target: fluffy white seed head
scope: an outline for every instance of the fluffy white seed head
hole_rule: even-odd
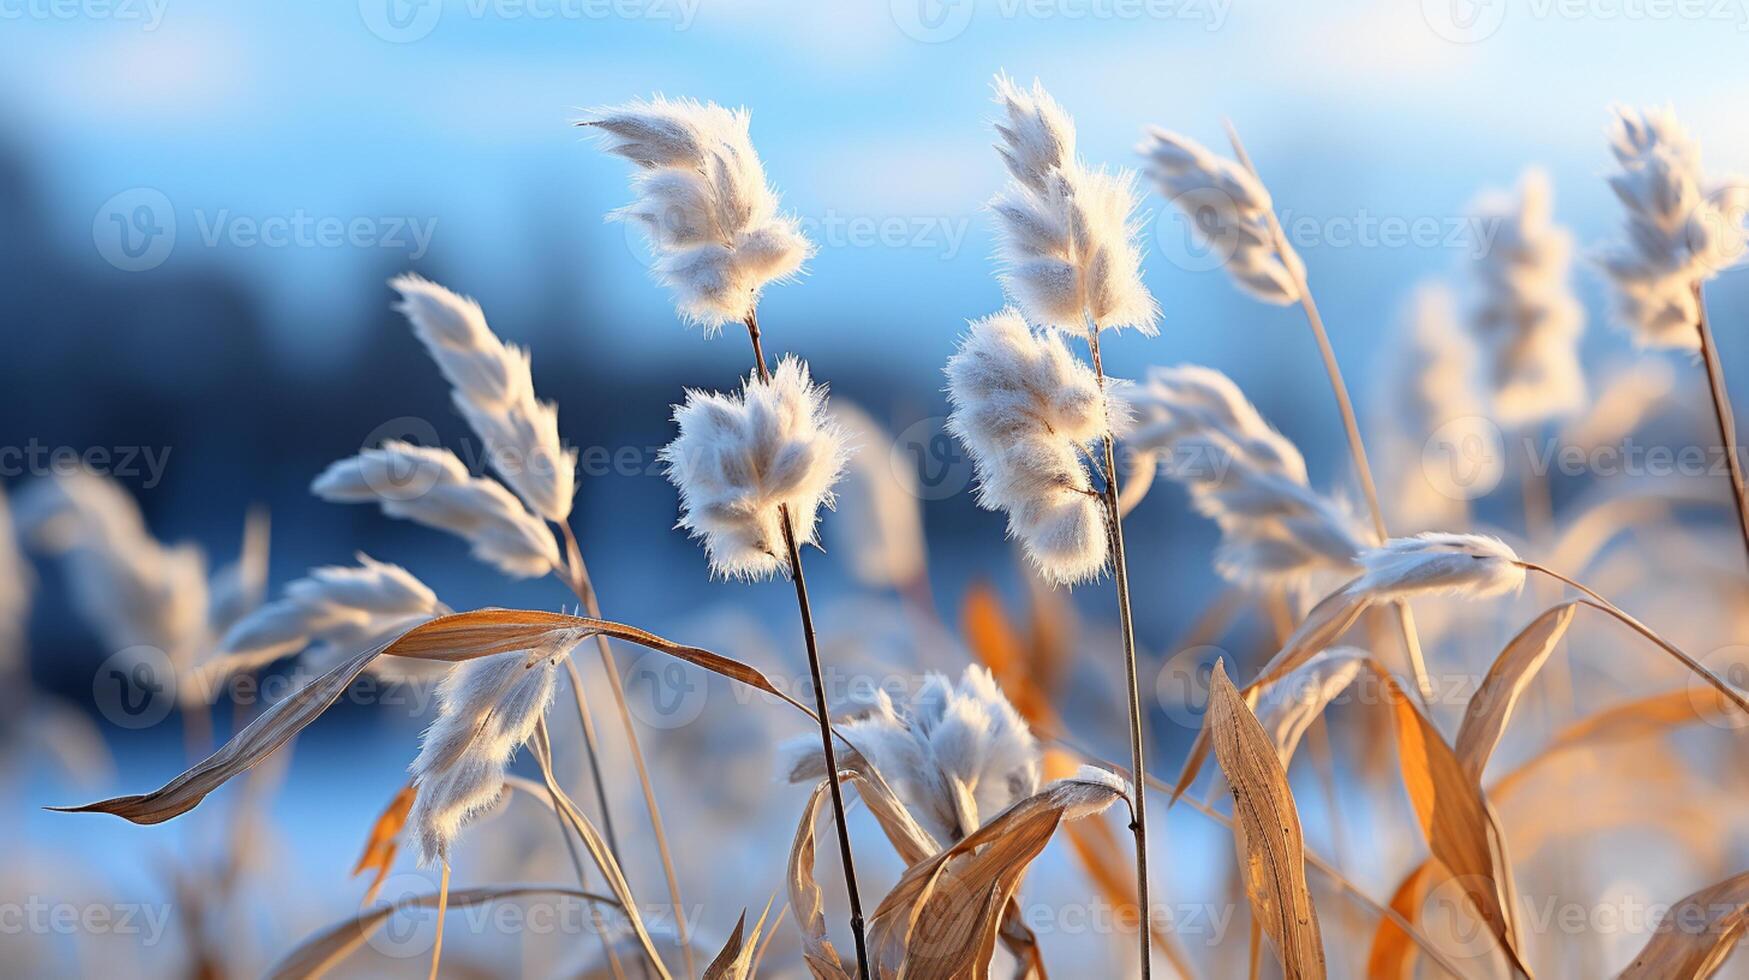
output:
[[[1124,394],[1136,415],[1136,425],[1125,441],[1131,448],[1155,455],[1163,472],[1189,490],[1194,507],[1222,527],[1223,542],[1216,556],[1216,568],[1231,581],[1260,587],[1300,583],[1319,571],[1352,572],[1356,555],[1368,545],[1369,535],[1345,508],[1309,489],[1304,459],[1295,446],[1267,423],[1234,382],[1219,371],[1194,365],[1151,369],[1146,383]]]
[[[1043,577],[1057,584],[1071,584],[1097,576],[1107,564],[1106,520],[1081,454],[1128,417],[1116,418],[1094,372],[1070,353],[1059,334],[1034,332],[1016,311],[1007,310],[974,322],[946,368],[951,413],[948,426],[970,455],[979,484],[976,498],[982,507],[1007,513],[1009,535],[1018,538]]]
[[[1010,804],[1037,792],[1040,775],[1040,752],[1032,733],[985,667],[967,667],[957,685],[943,675],[930,672],[909,702],[896,700],[884,689],[877,689],[871,701],[850,708],[847,718],[835,726],[862,759],[885,778],[923,827],[944,845],[960,840]],[[783,774],[793,782],[812,782],[826,776],[819,738],[799,737],[783,747]]]
[[[369,649],[448,611],[426,585],[401,566],[380,562],[359,553],[356,566],[326,566],[312,569],[308,576],[287,584],[283,598],[267,603],[235,624],[224,636],[218,653],[236,669],[259,665],[301,651],[313,670],[325,669],[338,659]],[[398,669],[414,662],[390,657],[376,661],[389,676],[400,677]]]
[[[1423,594],[1441,594],[1473,599],[1517,592],[1524,584],[1526,571],[1515,552],[1500,539],[1484,535],[1438,532],[1427,532],[1416,536],[1390,539],[1381,546],[1362,553],[1359,560],[1366,572],[1348,589],[1377,601]]]
[[[1037,82],[1029,93],[1019,89],[1003,75],[996,80],[997,101],[1008,109],[1008,123],[996,125],[1005,142],[997,148],[1014,179],[990,205],[998,220],[998,254],[1004,286],[1014,301],[1034,323],[1083,335],[1090,321],[1101,329],[1131,327],[1152,335],[1159,315],[1158,305],[1141,281],[1140,225],[1135,216],[1137,201],[1132,173],[1092,170],[1074,156],[1073,124]]]
[[[312,492],[328,502],[379,503],[384,513],[452,533],[470,543],[474,555],[512,576],[533,577],[546,574],[561,563],[557,545],[545,523],[499,483],[488,478],[471,476],[460,459],[450,451],[391,440],[379,447],[333,463],[312,482]]]
[[[453,401],[482,441],[494,471],[539,515],[556,522],[564,522],[571,512],[575,481],[576,452],[564,450],[559,437],[556,405],[536,399],[527,351],[505,344],[491,331],[477,302],[410,273],[390,281],[403,298],[395,308],[407,316],[418,339],[423,343],[451,385]]]
[[[447,859],[451,846],[467,822],[497,801],[504,788],[504,771],[512,755],[531,735],[553,695],[557,650],[532,661],[531,653],[515,652],[492,655],[455,664],[437,689],[438,715],[423,736],[420,752],[410,767],[416,792],[407,830],[421,866]]]
[[[892,454],[887,451],[893,440],[883,427],[864,411],[840,398],[833,406],[833,415],[850,443],[860,448],[851,458],[844,487],[837,494],[838,517],[832,527],[848,540],[851,569],[864,584],[877,587],[903,587],[918,580],[925,572],[926,549],[920,504],[921,496],[914,470],[897,466]]]
[[[786,356],[767,382],[751,376],[738,396],[689,389],[685,403],[675,407],[674,418],[680,433],[661,453],[670,480],[680,490],[680,525],[702,541],[714,571],[727,577],[755,578],[787,571],[781,515],[786,507],[798,544],[816,542],[818,509],[833,505],[833,487],[844,470],[850,450],[843,431],[828,415],[825,387],[813,384],[805,362]]]
[[[586,125],[604,134],[606,151],[633,161],[640,169],[633,179],[634,202],[611,215],[616,219],[636,222],[645,232],[658,257],[653,270],[658,281],[675,293],[681,314],[711,331],[725,323],[738,322],[751,313],[765,284],[795,277],[813,248],[794,218],[779,213],[778,196],[769,184],[749,136],[749,113],[686,99],[671,100],[659,96],[599,111]]]
[[[18,498],[17,517],[20,533],[37,548],[63,559],[75,610],[95,629],[106,646],[114,652],[146,645],[162,651],[179,668],[187,668],[207,652],[208,586],[204,554],[193,545],[162,545],[149,531],[133,498],[115,480],[80,471],[34,482]]]
[[[1487,193],[1471,207],[1474,219],[1493,230],[1490,249],[1473,264],[1476,290],[1469,312],[1469,324],[1487,355],[1488,380],[1495,418],[1505,426],[1530,425],[1573,415],[1583,407],[1587,391],[1577,349],[1583,328],[1583,309],[1569,286],[1573,236],[1552,221],[1552,194],[1547,174],[1534,168],[1523,175],[1517,198],[1502,192]]]
[[[1698,146],[1668,108],[1639,111],[1617,106],[1610,133],[1612,151],[1621,169],[1608,180],[1626,210],[1626,241],[1604,256],[1604,266],[1616,286],[1621,314],[1639,343],[1646,347],[1697,350],[1699,309],[1695,287],[1742,259],[1746,246],[1745,217],[1749,212],[1749,180],[1737,176],[1710,184],[1702,168]]]
[[[1236,161],[1218,156],[1190,137],[1151,126],[1136,150],[1147,162],[1144,173],[1155,183],[1160,194],[1189,217],[1204,245],[1224,257],[1224,267],[1242,289],[1262,301],[1284,305],[1298,302],[1305,273],[1303,262],[1290,247],[1282,254],[1267,221],[1272,199],[1257,178]]]

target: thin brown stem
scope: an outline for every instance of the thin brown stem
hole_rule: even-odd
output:
[[[1145,779],[1145,733],[1141,708],[1138,665],[1121,517],[1117,469],[1115,463],[1114,437],[1108,427],[1103,440],[1103,493],[1116,589],[1127,685],[1130,745],[1135,784],[1132,828],[1135,844],[1138,908],[1141,914],[1139,933],[1141,977],[1145,980],[1151,976],[1151,910],[1147,855],[1146,793],[1141,790]],[[1089,322],[1088,341],[1093,368],[1101,391],[1106,390],[1097,323]]]
[[[588,886],[586,869],[560,805],[558,793],[549,785],[545,790],[563,841],[575,871],[579,888],[586,891]],[[623,969],[608,933],[605,921],[598,906],[589,902],[591,916],[606,959],[616,980],[624,980]],[[544,757],[544,765],[550,769],[552,756],[551,742],[544,715],[536,722],[535,739],[535,752]],[[571,666],[573,683],[577,680],[574,666]],[[620,860],[615,852],[615,861]],[[568,656],[565,663],[570,666]],[[605,801],[602,808],[605,815]],[[599,788],[599,776],[596,781]],[[580,692],[581,686],[575,688]]]
[[[1354,467],[1365,498],[1376,535],[1381,543],[1390,537],[1352,402],[1320,313],[1311,293],[1306,277],[1297,264],[1284,260],[1293,253],[1274,210],[1270,207],[1265,213],[1276,249],[1293,278],[1305,317],[1316,341],[1344,428]],[[1434,693],[1411,610],[1404,600],[1393,601],[1406,654],[1414,675],[1415,685],[1425,708],[1431,703]],[[1238,162],[1261,182],[1260,176],[1245,150],[1234,127],[1228,121],[1226,128]]]
[[[1589,601],[1580,599],[1580,603],[1608,614],[1663,650],[1717,690],[1741,710],[1749,715],[1749,702],[1739,690],[1709,670],[1702,664],[1644,624],[1586,585],[1539,564],[1520,561],[1521,567],[1553,578],[1587,596]]]
[[[585,742],[585,751],[593,785],[602,819],[604,835],[616,860],[623,862],[606,790],[598,746],[598,737],[586,699],[580,671],[571,657],[567,656],[562,659],[572,687],[574,703]]]
[[[1698,281],[1693,288],[1698,312],[1698,327],[1700,354],[1705,367],[1716,421],[1726,457],[1739,526],[1747,555],[1749,555],[1749,497],[1746,493],[1743,466],[1738,447],[1733,412],[1722,368],[1706,311],[1703,286]]]
[[[837,763],[822,667],[802,563],[791,516],[786,506],[780,506],[779,513],[791,579],[794,586],[815,697],[815,704],[827,772],[834,775],[839,771]],[[866,944],[864,918],[860,899],[842,794],[838,779],[831,777],[828,781],[849,904],[850,917],[860,977],[865,980],[871,977]],[[744,320],[753,349],[758,377],[763,381],[769,381],[770,376],[763,352],[756,312],[750,312]]]
[[[638,776],[674,913],[677,941],[681,948],[687,976],[696,975],[692,944],[672,853],[635,726],[626,699],[624,687],[607,635],[598,633],[595,637],[599,656],[613,696],[631,758]],[[595,590],[574,533],[568,525],[560,523],[566,541],[570,570],[568,583],[591,619],[603,619]]]
[[[441,958],[444,932],[444,922],[447,910],[450,875],[450,864],[446,857],[442,862],[439,897],[436,919],[436,929],[428,980],[437,980]]]

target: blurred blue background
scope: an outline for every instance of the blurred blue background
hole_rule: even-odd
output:
[[[0,0],[0,446],[148,448],[168,465],[127,478],[155,534],[233,556],[247,508],[264,503],[274,516],[272,587],[359,550],[408,566],[453,606],[563,603],[556,582],[513,583],[466,559],[461,543],[362,508],[320,504],[306,488],[325,464],[416,423],[456,447],[466,432],[437,373],[390,305],[387,277],[411,269],[479,299],[498,333],[532,349],[537,391],[560,404],[561,431],[574,446],[636,450],[637,471],[583,476],[575,522],[611,616],[660,628],[704,605],[733,601],[755,611],[784,645],[794,640],[789,587],[712,582],[701,550],[672,529],[678,504],[653,463],[684,387],[731,387],[747,360],[744,338],[687,329],[646,273],[644,247],[603,214],[628,201],[626,165],[601,153],[571,125],[591,108],[658,92],[748,106],[768,175],[821,248],[802,281],[769,289],[761,309],[769,349],[806,356],[817,375],[896,432],[933,434],[945,409],[940,370],[965,322],[1001,306],[984,205],[1004,177],[991,146],[989,80],[997,70],[1042,81],[1074,116],[1088,160],[1131,167],[1142,126],[1154,123],[1223,147],[1222,119],[1235,122],[1287,222],[1307,218],[1300,250],[1362,409],[1390,367],[1378,356],[1413,284],[1428,276],[1459,276],[1473,248],[1464,208],[1481,188],[1507,186],[1532,162],[1551,171],[1558,215],[1586,252],[1618,232],[1604,133],[1610,103],[1674,104],[1718,173],[1749,171],[1745,4],[1322,2],[1219,0],[882,0],[860,3],[784,3],[753,0],[374,0],[244,4],[199,0]],[[1195,361],[1225,369],[1307,454],[1316,486],[1349,484],[1336,413],[1299,312],[1257,305],[1199,262],[1181,221],[1150,193],[1146,277],[1165,311],[1158,339],[1125,334],[1106,348],[1111,373],[1135,378],[1150,364]],[[1129,524],[1143,645],[1165,648],[1218,585],[1207,561],[1216,533],[1162,486]],[[974,509],[968,489],[924,502],[936,594],[950,615],[970,582],[991,578],[1013,595],[1020,580],[998,516]],[[84,702],[100,651],[46,565],[30,633],[38,686]],[[1708,293],[1730,374],[1749,368],[1738,325],[1749,313],[1744,276],[1726,274]],[[1590,268],[1576,278],[1589,312],[1586,357],[1595,365],[1627,350]],[[828,603],[851,587],[832,554],[814,560],[816,587]],[[1107,618],[1107,587],[1075,594],[1091,618]],[[937,459],[953,489],[970,475],[962,460]],[[333,847],[353,848],[354,814]]]

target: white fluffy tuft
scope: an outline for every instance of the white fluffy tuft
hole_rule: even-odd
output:
[[[1573,236],[1552,222],[1552,194],[1546,173],[1534,168],[1523,176],[1517,198],[1498,192],[1486,194],[1471,207],[1475,221],[1492,230],[1488,252],[1473,266],[1478,290],[1469,315],[1470,326],[1488,355],[1489,378],[1495,418],[1505,426],[1526,426],[1573,415],[1585,405],[1586,385],[1577,350],[1584,324],[1583,310],[1569,283]]]
[[[1056,332],[1036,333],[1011,309],[974,322],[946,369],[952,413],[947,426],[968,450],[979,482],[977,497],[981,507],[1007,513],[1009,533],[1020,540],[1041,574],[1052,582],[1069,585],[1095,577],[1106,567],[1108,546],[1104,513],[1081,454],[1114,428],[1109,403],[1091,369],[1074,357]]]
[[[539,401],[534,392],[528,352],[502,343],[489,327],[478,303],[411,273],[390,281],[402,298],[395,308],[407,316],[418,339],[423,343],[451,385],[453,401],[482,440],[492,468],[537,513],[551,521],[564,522],[572,511],[577,453],[562,448],[554,403]]]
[[[595,119],[583,123],[606,135],[606,150],[636,163],[640,169],[632,180],[636,200],[611,216],[639,224],[658,255],[653,271],[658,281],[676,293],[680,314],[712,331],[726,323],[742,321],[751,313],[765,284],[794,278],[813,249],[794,218],[780,214],[777,193],[770,187],[749,135],[749,113],[687,99],[670,100],[659,96],[599,111]]]
[[[1224,255],[1224,266],[1240,288],[1262,301],[1282,305],[1298,302],[1305,273],[1303,262],[1290,246],[1282,255],[1267,220],[1273,201],[1257,178],[1237,162],[1217,155],[1190,137],[1150,126],[1136,151],[1148,161],[1144,173],[1155,182],[1160,194],[1190,218],[1205,246]]]
[[[1699,347],[1697,286],[1741,259],[1746,247],[1744,216],[1749,210],[1749,182],[1735,177],[1710,185],[1702,168],[1698,146],[1668,108],[1639,111],[1619,106],[1610,133],[1613,154],[1622,169],[1608,180],[1626,210],[1627,240],[1604,257],[1604,266],[1617,288],[1620,312],[1641,346],[1696,351]]]
[[[312,493],[329,502],[378,503],[386,514],[449,532],[469,541],[474,555],[514,577],[537,577],[548,573],[561,562],[556,542],[544,522],[499,483],[488,478],[471,476],[459,458],[449,451],[392,440],[332,464],[312,482]]]
[[[740,396],[691,390],[673,413],[680,433],[661,453],[669,478],[681,492],[680,525],[702,541],[714,571],[727,577],[755,578],[787,571],[780,509],[787,508],[798,544],[816,542],[818,509],[833,506],[833,486],[842,474],[850,451],[843,430],[828,416],[825,388],[812,383],[806,363],[786,356],[767,382],[749,377]]]
[[[1351,593],[1364,594],[1375,601],[1425,594],[1442,594],[1474,599],[1518,592],[1523,586],[1527,572],[1514,551],[1500,539],[1484,535],[1440,532],[1426,532],[1413,537],[1395,538],[1359,556],[1366,573],[1348,587]]]
[[[1002,281],[1015,303],[1036,323],[1084,335],[1090,321],[1100,329],[1133,327],[1149,335],[1156,333],[1159,307],[1141,280],[1140,224],[1135,217],[1137,202],[1132,173],[1089,169],[1074,156],[1074,129],[1066,114],[1036,82],[1030,92],[1022,91],[1003,75],[996,79],[997,101],[1008,109],[1008,122],[996,126],[1005,143],[997,147],[1014,180],[991,204],[1000,228],[998,255],[1003,270]]]

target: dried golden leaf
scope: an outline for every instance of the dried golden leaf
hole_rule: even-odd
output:
[[[1431,850],[1473,904],[1515,970],[1526,976],[1532,975],[1519,954],[1517,935],[1511,912],[1510,870],[1500,836],[1482,790],[1438,732],[1386,669],[1373,660],[1370,665],[1380,681],[1382,694],[1393,710],[1401,774]]]
[[[820,807],[829,789],[829,784],[823,779],[815,788],[805,807],[790,854],[788,869],[788,889],[790,905],[803,938],[803,956],[810,972],[817,980],[850,980],[852,974],[848,971],[826,935],[822,895],[814,876],[816,852],[815,824]]]
[[[1663,980],[1670,978],[1705,980],[1715,975],[1749,927],[1749,872],[1744,872],[1685,897],[1669,910],[1642,951],[1621,975],[1620,980]]]
[[[107,812],[140,824],[157,824],[191,810],[216,788],[268,756],[325,711],[374,660],[386,655],[453,663],[487,655],[573,643],[589,635],[604,634],[671,655],[777,696],[812,718],[812,712],[781,691],[754,668],[704,650],[674,643],[640,629],[606,621],[535,611],[488,609],[442,617],[418,626],[392,642],[354,655],[270,707],[216,752],[152,793],[120,797],[76,807],[50,807],[63,812]]]
[[[990,957],[1007,917],[1005,913],[1029,864],[1043,849],[1061,822],[1100,812],[1128,794],[1127,784],[1113,773],[1085,767],[1076,777],[1050,784],[1033,796],[1017,802],[956,844],[909,868],[872,915],[869,931],[871,955],[882,974],[952,978],[987,976]]]
[[[435,893],[411,896],[372,907],[309,938],[284,957],[269,974],[271,980],[302,980],[321,976],[357,949],[397,911],[415,907],[436,908],[441,897]],[[536,895],[567,896],[619,908],[614,899],[568,887],[551,885],[503,885],[449,891],[446,908],[453,909],[475,906],[498,900]]]
[[[1419,949],[1412,937],[1390,917],[1381,917],[1370,948],[1366,976],[1371,980],[1411,980]],[[1403,880],[1390,900],[1389,907],[1410,924],[1419,918],[1421,907],[1433,883],[1433,862],[1429,860],[1421,864]]]
[[[409,782],[393,798],[374,823],[363,852],[351,873],[355,877],[370,868],[375,874],[362,900],[362,904],[367,905],[373,902],[384,880],[391,869],[398,850],[400,837],[416,795],[414,786]]]
[[[757,946],[757,928],[751,941],[744,941],[745,918],[746,914],[744,910],[724,947],[707,967],[703,975],[703,980],[746,980],[754,951]]]
[[[1228,679],[1222,661],[1216,661],[1203,726],[1211,732],[1215,757],[1233,792],[1235,821],[1234,830],[1240,853],[1244,885],[1256,918],[1276,949],[1287,980],[1325,977],[1325,963],[1318,921],[1306,880],[1303,836],[1297,812],[1277,746]]]
[[[1465,715],[1456,738],[1456,753],[1471,779],[1479,781],[1518,700],[1567,631],[1578,608],[1577,603],[1567,603],[1547,609],[1520,632],[1502,649],[1479,688],[1466,705]]]

